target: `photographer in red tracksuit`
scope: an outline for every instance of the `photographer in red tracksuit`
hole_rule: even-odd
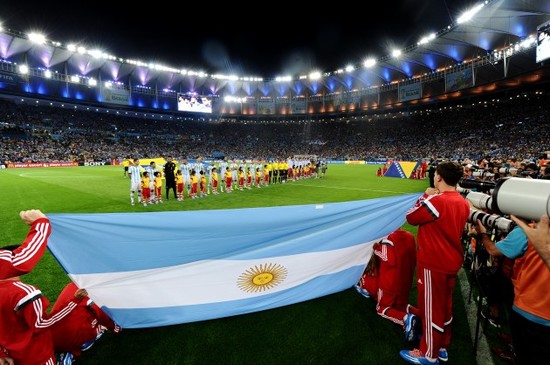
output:
[[[88,297],[86,296],[69,315],[64,318],[50,327],[53,339],[55,352],[58,358],[58,362],[65,364],[60,358],[71,364],[70,360],[80,356],[81,352],[91,347],[95,341],[107,331],[118,333],[121,329],[103,310]],[[71,301],[78,288],[75,284],[71,282],[65,286],[53,306],[52,311],[57,311],[57,309],[65,306],[67,302]]]

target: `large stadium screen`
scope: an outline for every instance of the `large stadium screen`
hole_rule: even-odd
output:
[[[212,113],[212,98],[207,96],[195,94],[196,93],[178,93],[178,111],[193,112],[208,113]]]
[[[544,61],[550,58],[550,20],[549,22],[544,23],[537,27],[537,39],[536,58],[536,62],[539,63]]]

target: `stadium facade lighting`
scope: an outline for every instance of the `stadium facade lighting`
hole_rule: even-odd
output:
[[[25,75],[29,73],[29,69],[27,65],[23,64],[18,67],[19,73],[23,74]]]

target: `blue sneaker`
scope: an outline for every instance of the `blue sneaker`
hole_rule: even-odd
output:
[[[413,350],[402,350],[400,351],[400,355],[403,359],[412,364],[427,365],[438,365],[440,361],[436,360],[432,362],[425,358],[422,353],[419,349],[415,349]]]
[[[361,287],[357,284],[353,287],[355,287],[356,291],[362,295],[367,298],[371,298],[371,296],[369,292]]]
[[[84,343],[81,347],[81,351],[85,351],[92,347],[93,344],[103,335],[104,331],[100,331],[96,336],[95,338],[88,341]]]
[[[64,353],[57,353],[56,355],[56,359],[57,365],[71,365],[73,360],[73,354],[70,352],[66,352]]]
[[[441,348],[438,353],[438,360],[441,361],[445,362],[448,361],[448,353],[446,349],[445,348]]]
[[[404,336],[406,340],[410,342],[414,341],[417,337],[416,338],[417,324],[417,318],[418,317],[413,314],[409,313],[405,315],[404,322]]]
[[[95,343],[95,338],[84,343],[81,347],[81,351],[86,351],[91,348],[94,343]]]

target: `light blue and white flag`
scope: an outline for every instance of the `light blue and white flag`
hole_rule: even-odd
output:
[[[62,267],[79,287],[87,289],[90,297],[123,328],[137,328],[163,326],[218,318],[254,312],[288,305],[346,290],[358,282],[371,256],[373,244],[403,225],[407,210],[413,206],[420,194],[409,194],[395,197],[329,204],[223,210],[135,213],[83,214],[49,214],[52,226],[49,248]]]

